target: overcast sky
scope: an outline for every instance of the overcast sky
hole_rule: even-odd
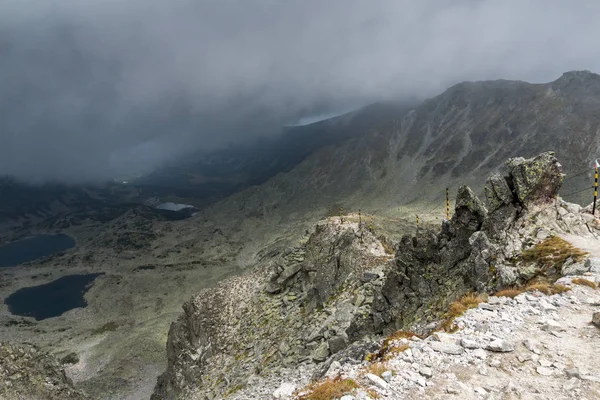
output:
[[[379,100],[407,96],[430,97],[459,81],[506,78],[540,82],[554,80],[567,70],[588,69],[599,73],[600,1],[596,0],[388,0],[56,0],[0,0],[0,173],[30,180],[60,180],[74,182],[106,179],[123,170],[148,170],[191,149],[216,146],[278,131],[278,127],[315,115],[324,115]]]

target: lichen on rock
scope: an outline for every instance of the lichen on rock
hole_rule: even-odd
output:
[[[55,358],[36,347],[28,344],[16,344],[0,343],[0,399],[36,399],[59,400],[83,400],[88,398],[84,393],[74,388],[71,381],[67,377],[63,369]]]

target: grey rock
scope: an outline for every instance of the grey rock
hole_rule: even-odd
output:
[[[600,312],[595,312],[592,314],[592,318],[591,323],[597,327],[600,328]]]
[[[544,367],[548,367],[552,366],[553,363],[550,361],[544,358],[540,358],[538,361],[539,364]]]
[[[545,320],[542,326],[542,329],[548,332],[560,332],[565,330],[565,328],[560,324],[552,319]]]
[[[481,348],[481,345],[477,342],[473,340],[465,338],[462,338],[460,341],[460,345],[465,348],[470,349],[476,349]]]
[[[488,344],[485,348],[487,350],[495,352],[511,352],[515,350],[514,345],[504,340],[500,339],[496,339]]]
[[[339,335],[333,337],[328,340],[328,345],[329,349],[333,355],[334,354],[337,353],[347,347],[347,338],[343,336]]]
[[[505,178],[501,175],[497,173],[492,173],[488,179],[485,186],[485,195],[488,203],[489,211],[492,212],[504,205],[512,204],[513,198],[513,194]]]
[[[549,311],[555,311],[557,308],[543,299],[540,299],[538,303],[539,307],[544,311],[548,312]]]
[[[372,400],[371,396],[366,392],[363,390],[359,389],[358,391],[357,389],[355,396],[357,400]]]
[[[580,381],[579,379],[575,377],[571,377],[563,386],[563,390],[564,389],[569,392],[570,392],[579,387],[580,385]]]
[[[531,339],[527,339],[523,341],[524,346],[530,351],[536,354],[540,354],[540,350],[537,347],[537,346],[536,342]]]
[[[475,393],[476,393],[483,396],[487,395],[488,391],[483,388],[478,386],[473,389]]]
[[[461,390],[460,386],[456,385],[457,384],[453,384],[446,387],[446,392],[449,394],[460,394],[462,390]]]
[[[356,400],[356,397],[355,397],[351,395],[345,395],[341,397],[340,400]]]
[[[593,382],[600,383],[600,376],[591,375],[585,374],[587,375],[581,375],[581,380]]]
[[[474,357],[475,357],[482,360],[486,359],[488,355],[486,351],[482,349],[475,349],[472,353]]]
[[[546,239],[551,236],[550,235],[551,233],[546,229],[542,228],[537,231],[536,236],[537,239],[542,240]]]
[[[586,265],[587,260],[584,262],[574,263],[570,257],[563,265],[561,269],[561,274],[564,276],[582,275],[590,270],[590,267]]]
[[[463,353],[464,353],[464,349],[460,346],[455,344],[439,342],[431,342],[430,345],[431,348],[436,351],[439,352],[452,355],[459,355]]]
[[[381,376],[385,381],[389,383],[391,380],[393,376],[393,375],[392,371],[386,371],[382,373]]]
[[[508,300],[509,299],[505,297],[489,296],[488,299],[487,303],[488,303],[492,305],[501,305],[506,304],[506,303]]]
[[[592,273],[599,274],[600,272],[600,258],[595,257],[597,258],[590,258],[586,259],[584,264],[587,269],[588,267],[588,271]]]
[[[517,357],[518,361],[522,363],[532,360],[532,358],[531,354],[527,354],[529,353],[525,354],[519,354]]]
[[[369,373],[368,372],[365,376],[372,384],[380,388],[385,390],[388,386],[388,383],[381,378],[373,374]]]
[[[290,399],[292,396],[297,387],[294,383],[284,382],[274,391],[273,396],[274,399],[282,400],[285,399]]]
[[[538,366],[536,369],[537,373],[544,376],[549,376],[553,375],[554,371],[550,368],[541,366]]]
[[[495,368],[499,368],[502,364],[500,360],[497,358],[493,358],[495,359],[490,360],[489,365],[490,366]]]
[[[321,362],[326,360],[328,358],[329,354],[329,348],[327,342],[322,342],[315,350],[312,355],[312,359],[317,362]]]
[[[427,378],[431,378],[433,376],[433,372],[431,368],[429,367],[423,366],[419,369],[419,373],[425,377]]]
[[[558,192],[562,184],[564,178],[561,165],[555,157],[553,152],[547,152],[539,155],[532,159],[526,160],[520,157],[509,159],[506,163],[511,175],[516,195],[521,204],[527,208],[534,204],[543,204],[549,202]]]

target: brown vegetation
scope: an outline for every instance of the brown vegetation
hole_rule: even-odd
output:
[[[511,288],[507,288],[499,291],[495,293],[495,296],[500,297],[506,297],[513,298],[517,296],[522,293],[523,293],[523,289]]]
[[[522,260],[529,262],[536,262],[540,264],[544,267],[554,267],[558,268],[562,267],[566,260],[570,258],[576,262],[580,262],[588,254],[582,250],[575,247],[569,242],[557,236],[553,236],[538,243],[533,248],[522,251]]]
[[[538,291],[546,295],[550,295],[563,293],[570,290],[570,287],[560,284],[551,284],[547,282],[543,281],[535,281],[527,284],[527,285],[520,287],[505,288],[495,293],[495,296],[500,297],[508,297],[513,298],[520,294],[525,292],[529,292]]]
[[[454,319],[464,314],[468,309],[477,307],[479,303],[483,302],[487,299],[483,296],[475,293],[469,293],[454,302],[450,306],[440,327],[443,330],[447,332],[454,332],[457,330],[457,326],[454,323]]]
[[[374,362],[376,363],[369,364],[366,369],[366,371],[373,374],[381,377],[381,376],[384,372],[389,370],[389,369],[386,363],[382,362]]]
[[[570,281],[574,284],[576,284],[586,286],[593,288],[597,288],[596,287],[595,283],[589,280],[582,278],[575,278]]]
[[[331,400],[339,398],[346,394],[349,394],[354,389],[358,388],[359,386],[357,382],[351,379],[343,379],[339,376],[332,378],[328,378],[322,381],[311,384],[307,389],[309,393],[298,398],[301,400]]]

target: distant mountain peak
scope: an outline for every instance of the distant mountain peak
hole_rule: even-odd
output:
[[[563,73],[561,77],[557,79],[555,83],[559,83],[568,84],[578,82],[586,82],[592,80],[596,81],[600,81],[600,75],[599,75],[588,70],[580,70],[576,71],[570,71]]]

